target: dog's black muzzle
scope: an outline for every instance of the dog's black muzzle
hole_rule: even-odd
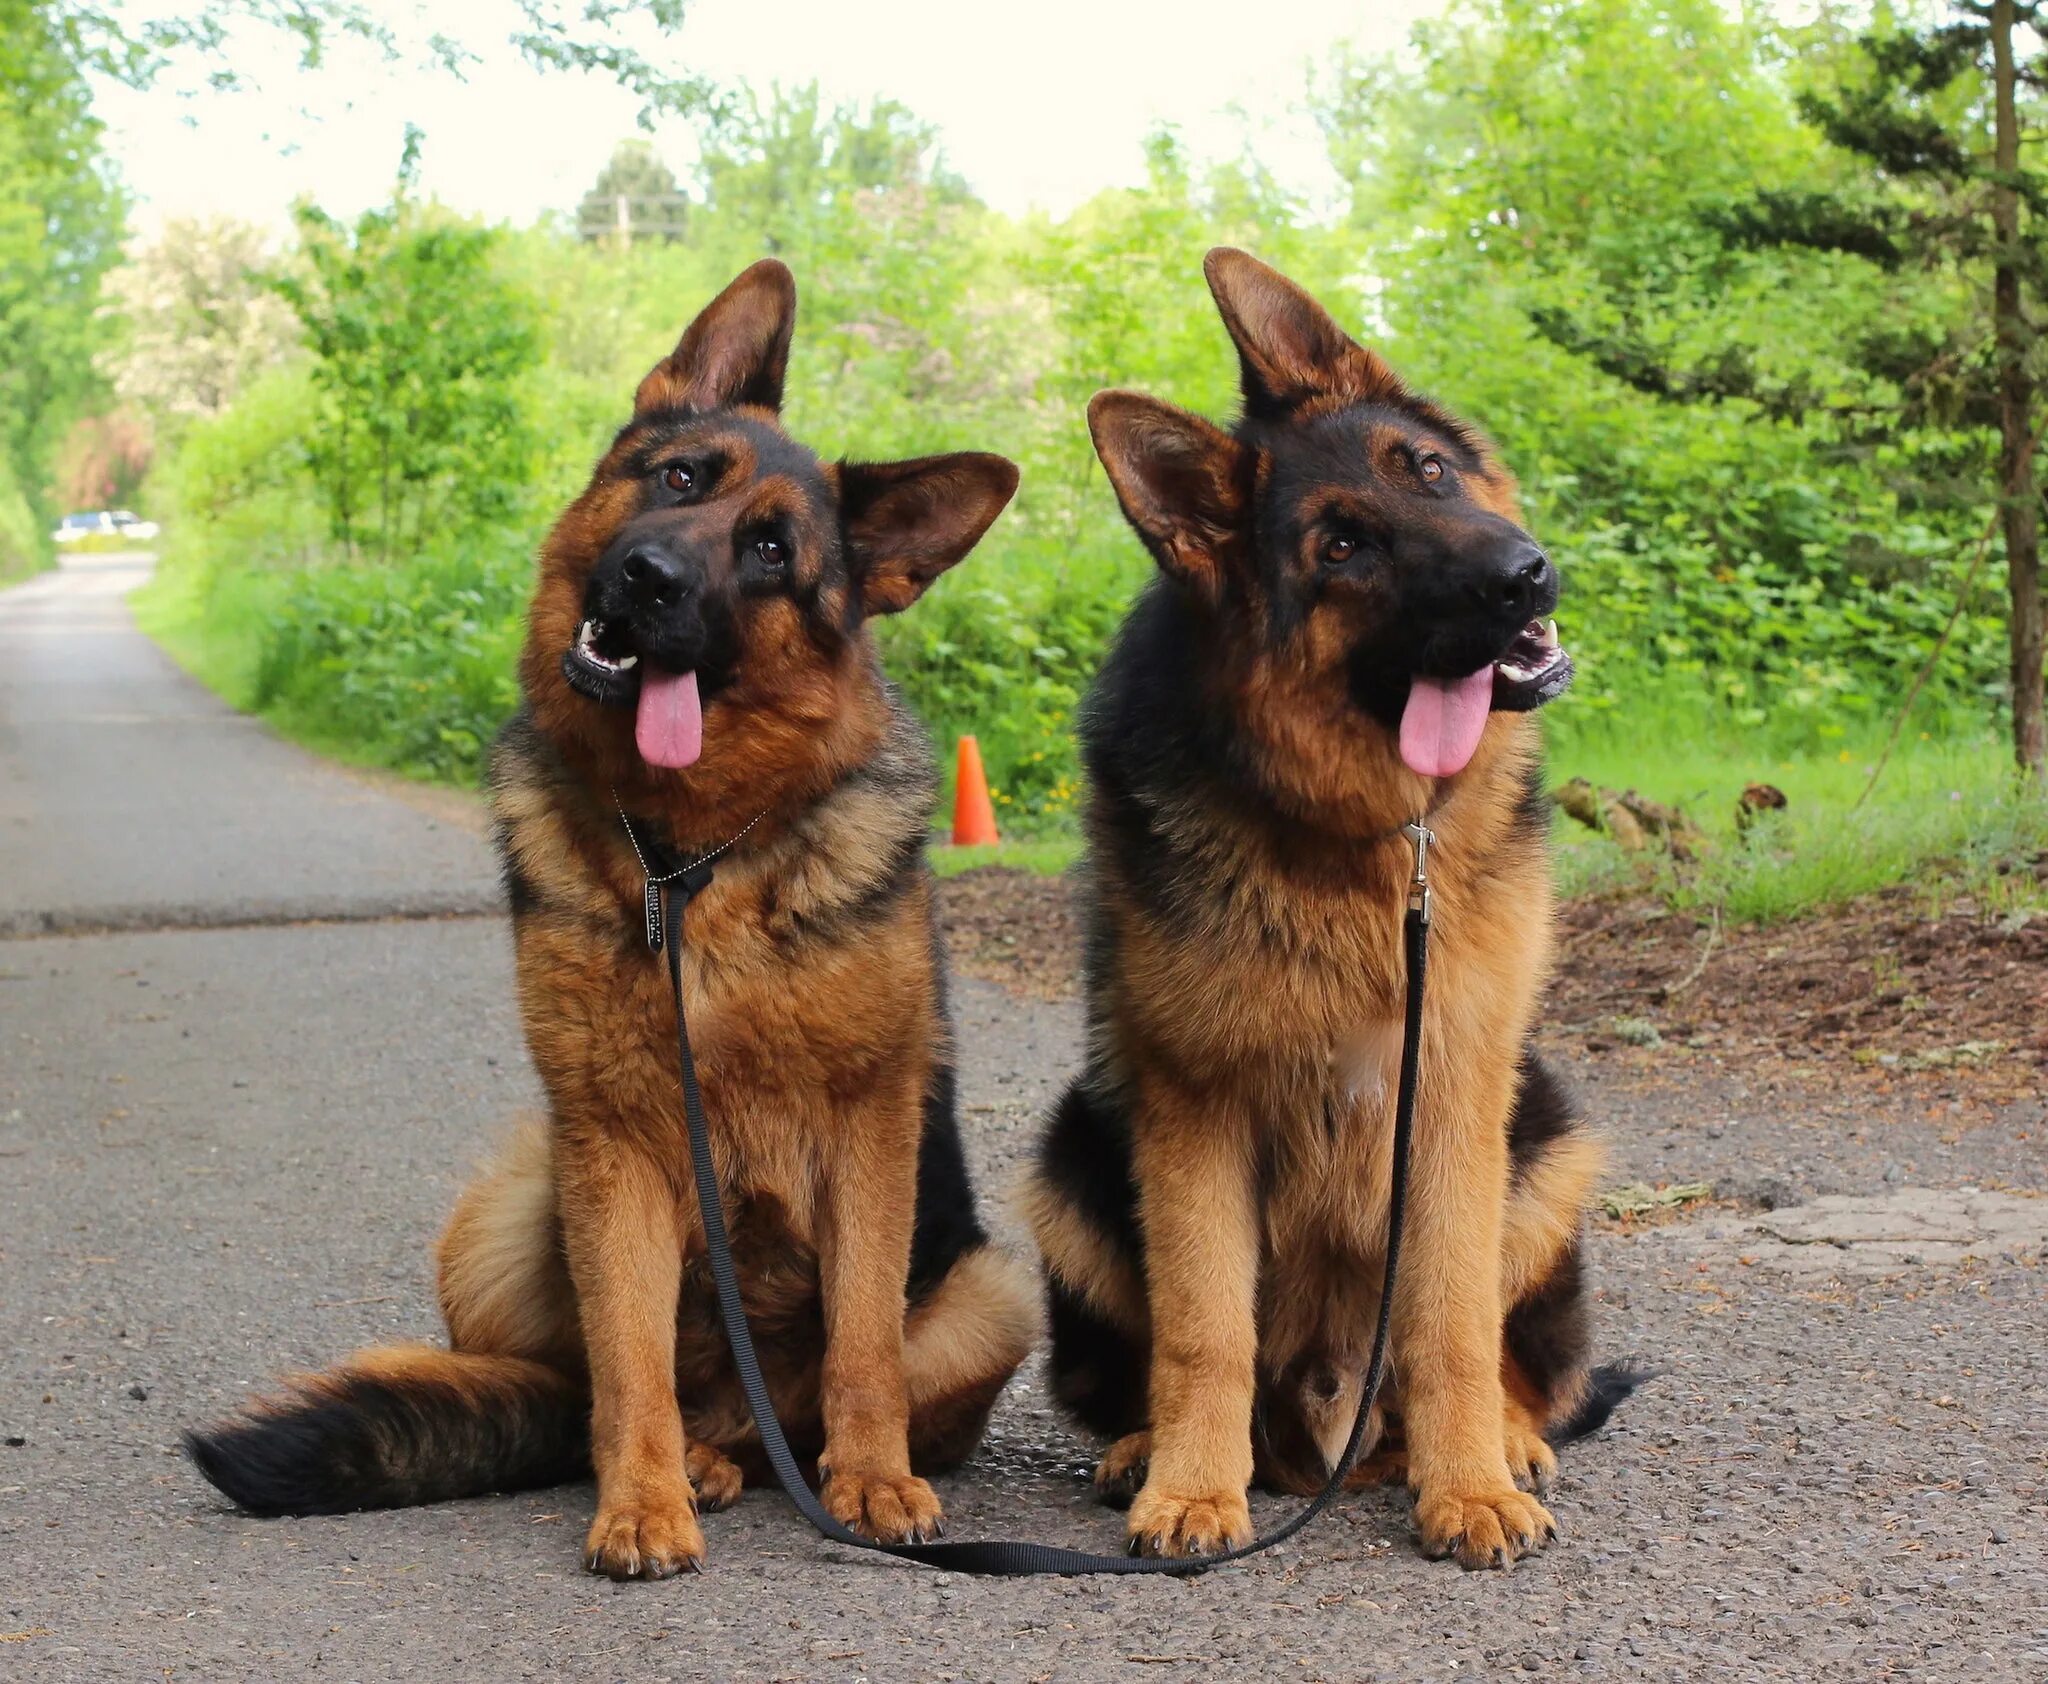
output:
[[[601,704],[622,705],[637,697],[642,662],[673,673],[696,672],[701,693],[707,695],[728,682],[737,660],[737,632],[732,605],[702,557],[668,538],[628,528],[607,550],[589,576],[577,639],[563,657],[563,672],[571,687]]]
[[[1560,591],[1558,572],[1540,546],[1510,523],[1491,519],[1479,541],[1440,549],[1403,570],[1407,576],[1398,620],[1407,640],[1407,672],[1436,679],[1459,679],[1503,658],[1530,627],[1543,621],[1556,607]]]
[[[1358,703],[1390,726],[1398,724],[1412,677],[1458,680],[1491,665],[1495,668],[1494,709],[1528,712],[1561,694],[1572,678],[1572,661],[1559,645],[1549,617],[1560,599],[1561,577],[1543,549],[1517,526],[1496,516],[1486,515],[1392,552],[1388,558],[1402,579],[1398,604],[1381,632],[1356,652],[1351,686]]]

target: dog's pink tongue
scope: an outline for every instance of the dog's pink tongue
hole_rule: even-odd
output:
[[[1495,670],[1491,665],[1464,678],[1447,681],[1418,676],[1413,679],[1399,730],[1402,759],[1411,770],[1423,776],[1446,777],[1461,771],[1473,757],[1491,709]]]
[[[702,716],[698,684],[694,671],[671,675],[644,662],[636,716],[636,744],[644,760],[652,765],[675,770],[687,767],[697,761],[702,749]]]

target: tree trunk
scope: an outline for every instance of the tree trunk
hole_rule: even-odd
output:
[[[334,509],[346,558],[352,562],[356,559],[352,489],[350,475],[350,409],[345,399],[337,406],[339,443],[336,453],[332,493]]]
[[[2015,0],[1993,0],[1991,19],[1996,112],[1994,164],[2000,178],[1993,187],[1992,210],[1996,241],[1994,301],[2000,430],[2001,515],[2009,575],[2011,676],[2015,757],[2023,772],[2038,779],[2048,764],[2048,736],[2043,713],[2043,616],[2039,545],[2040,501],[2033,461],[2032,425],[2033,383],[2026,364],[2030,335],[2022,311],[2018,245],[2020,206],[2014,183],[2020,165],[2014,52]]]
[[[392,446],[391,428],[387,423],[380,431],[379,544],[381,562],[388,562],[391,556],[393,531]]]

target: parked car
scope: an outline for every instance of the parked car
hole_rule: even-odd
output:
[[[67,513],[51,536],[57,544],[77,542],[92,537],[106,535],[139,542],[147,542],[156,538],[161,530],[158,523],[143,519],[132,511],[125,510]]]
[[[53,541],[62,544],[101,534],[112,534],[116,531],[109,511],[92,513],[72,513],[64,516],[52,535]]]

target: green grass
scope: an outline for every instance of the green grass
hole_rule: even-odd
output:
[[[18,486],[5,454],[0,452],[0,585],[27,578],[53,565],[54,556],[44,519],[38,515]]]
[[[213,590],[210,576],[199,570],[159,566],[147,582],[129,595],[128,605],[140,629],[166,650],[181,668],[240,711],[257,712],[257,673],[261,661],[264,620],[253,590]]]
[[[1882,732],[1843,737],[1821,751],[1770,749],[1757,740],[1703,733],[1681,703],[1647,704],[1631,735],[1561,733],[1549,756],[1551,782],[1582,776],[1603,787],[1632,790],[1682,809],[1708,834],[1709,849],[1691,865],[1630,854],[1560,814],[1555,831],[1560,887],[1568,895],[1635,890],[1653,892],[1681,911],[1715,912],[1735,922],[1773,922],[1838,905],[1903,883],[1916,889],[1931,911],[1966,895],[1989,915],[2048,912],[2048,890],[2025,865],[2048,850],[2048,792],[2025,793],[2014,779],[2008,743],[1990,733],[1958,734],[1907,729],[1865,805],[1854,808],[1883,747]],[[1080,854],[1080,841],[1072,833],[985,849],[933,847],[934,868],[944,877],[986,865],[1052,874],[1066,870]],[[1734,824],[1737,796],[1750,782],[1773,783],[1789,798],[1785,812],[1764,816],[1744,838]]]
[[[95,531],[69,539],[54,548],[58,556],[73,554],[107,554],[131,552],[153,548],[152,542],[138,540],[120,533]]]
[[[1990,733],[1908,729],[1869,802],[1853,808],[1883,745],[1875,728],[1804,749],[1702,725],[1698,705],[1674,693],[1588,730],[1563,703],[1552,721],[1551,782],[1578,776],[1680,807],[1708,833],[1710,848],[1693,864],[1629,854],[1560,815],[1557,832],[1560,884],[1568,895],[1630,889],[1654,892],[1676,908],[1747,922],[1782,920],[1905,883],[1934,908],[1965,895],[1991,915],[2048,911],[2048,894],[2026,863],[2048,849],[2048,797],[2016,788],[2005,743]],[[511,671],[524,563],[479,576],[429,559],[378,577],[338,569],[268,572],[167,566],[132,599],[138,622],[188,670],[238,708],[259,713],[286,734],[340,760],[470,786],[482,747],[513,702]],[[1079,854],[1070,794],[1052,810],[1003,809],[998,816],[1010,840],[990,849],[932,848],[934,868],[945,877],[988,864],[1047,874],[1063,872]],[[1740,838],[1733,823],[1737,795],[1753,780],[1778,785],[1790,804]],[[951,772],[950,736],[941,738],[942,771]]]
[[[1654,893],[1678,910],[1717,914],[1734,922],[1774,922],[1821,910],[1903,884],[1915,889],[1931,913],[1966,895],[1988,916],[2048,914],[2048,891],[2028,864],[2048,850],[2048,792],[2025,793],[2014,780],[2008,745],[1991,735],[1946,740],[1908,730],[1864,807],[1853,809],[1882,745],[1877,736],[1818,753],[1759,753],[1751,744],[1680,739],[1668,718],[1635,752],[1612,740],[1564,743],[1551,756],[1552,782],[1581,775],[1606,788],[1631,789],[1682,809],[1706,831],[1710,847],[1695,863],[1629,854],[1560,813],[1555,832],[1560,887],[1567,896],[1635,890]],[[978,848],[933,847],[932,860],[941,877],[987,865],[1056,875],[1080,855],[1079,838],[1071,836]],[[1771,782],[1787,794],[1787,810],[1761,818],[1745,839],[1734,826],[1735,799],[1749,782]]]
[[[346,615],[357,580],[337,568],[329,574],[342,599],[336,611],[310,612],[293,594],[304,590],[304,574],[210,573],[202,568],[160,568],[128,601],[138,623],[185,671],[239,710],[258,715],[283,735],[333,760],[431,784],[476,789],[484,748],[517,701],[513,669],[516,644],[467,619],[451,637],[443,614],[424,634],[401,606],[389,613],[399,628],[388,638]],[[279,656],[285,627],[304,627],[286,659]]]
[[[532,567],[517,547],[477,541],[477,550],[425,555],[383,569],[343,563],[280,569],[226,569],[208,565],[204,555],[185,561],[168,560],[136,599],[137,618],[185,667],[238,708],[258,713],[285,734],[347,761],[431,781],[476,787],[489,743],[517,705],[516,660]]]
[[[1902,885],[1916,889],[1931,911],[1966,895],[1990,915],[2048,911],[2048,891],[2027,866],[2048,849],[2048,792],[2018,784],[2006,742],[1991,735],[1906,731],[1868,800],[1856,806],[1882,751],[1882,733],[1871,732],[1816,753],[1771,752],[1740,740],[1687,738],[1677,720],[1650,714],[1630,742],[1612,735],[1563,743],[1550,755],[1553,784],[1578,775],[1606,788],[1630,789],[1683,810],[1708,833],[1709,849],[1691,864],[1628,854],[1560,814],[1557,831],[1561,886],[1568,895],[1647,887],[1681,910],[1714,911],[1736,922],[1774,922]],[[1785,811],[1764,815],[1745,839],[1733,822],[1738,795],[1752,781],[1775,784],[1789,798]]]
[[[1008,841],[989,846],[956,847],[938,838],[929,851],[935,873],[944,879],[980,867],[1000,867],[1042,875],[1057,875],[1067,870],[1079,856],[1082,847],[1078,836],[1046,840]]]

